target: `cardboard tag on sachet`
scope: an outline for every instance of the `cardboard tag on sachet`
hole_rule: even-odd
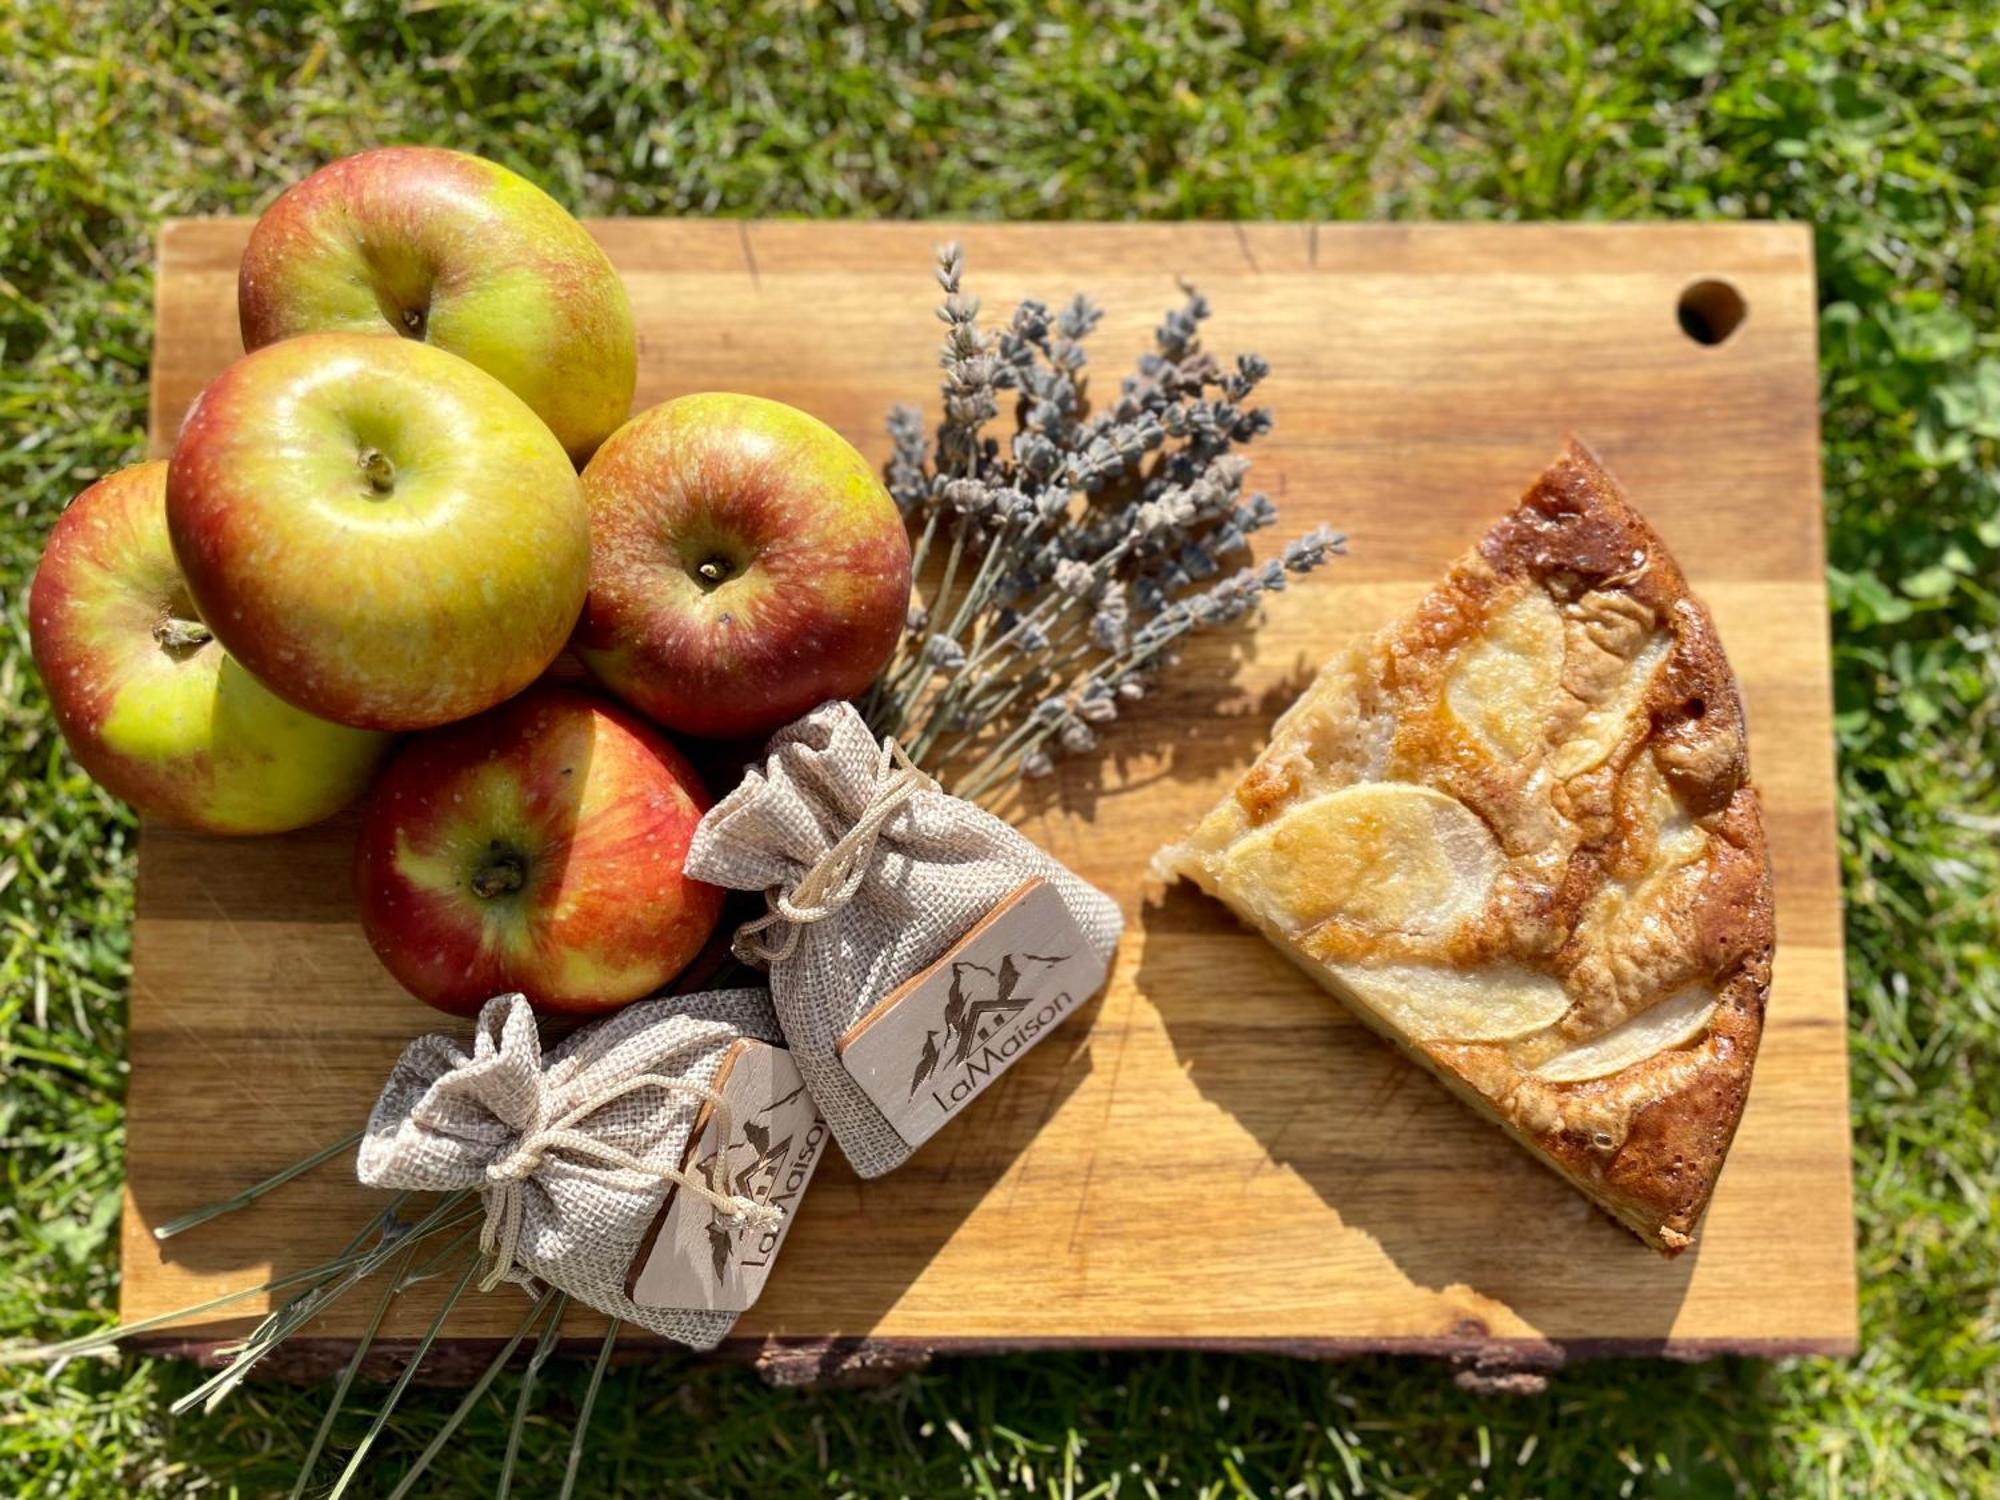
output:
[[[1097,991],[1106,976],[1106,965],[1048,882],[1034,877],[1017,888],[940,957],[887,995],[839,1039],[838,1053],[843,1066],[909,1147],[921,1145]]]
[[[627,1294],[640,1307],[694,1308],[730,1312],[746,1311],[758,1298],[791,1226],[795,1210],[832,1139],[788,1050],[744,1037],[731,1044],[711,1086],[728,1107],[704,1106],[695,1120],[682,1170],[686,1177],[716,1181],[718,1162],[729,1190],[753,1202],[782,1209],[784,1218],[772,1226],[731,1224],[708,1203],[679,1188],[672,1189],[632,1265]]]

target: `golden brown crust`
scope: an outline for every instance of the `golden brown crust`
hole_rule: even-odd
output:
[[[1711,620],[1664,545],[1589,451],[1573,440],[1512,511],[1409,614],[1335,660],[1279,724],[1259,761],[1171,859],[1176,871],[1194,877],[1664,1254],[1685,1248],[1708,1201],[1743,1108],[1762,1025],[1774,936],[1768,864],[1737,689]],[[1445,921],[1385,919],[1384,876],[1359,881],[1329,849],[1389,873],[1410,850],[1441,858],[1395,825],[1434,805],[1448,810],[1452,856],[1478,867],[1446,873],[1475,892],[1469,914]],[[1449,1013],[1425,1035],[1428,1012],[1360,994],[1385,981],[1442,985]],[[1468,976],[1498,1000],[1451,1000],[1451,975]],[[1509,1031],[1492,1020],[1494,1005],[1525,1007],[1523,1029]],[[1400,802],[1335,797],[1369,788],[1394,793]]]

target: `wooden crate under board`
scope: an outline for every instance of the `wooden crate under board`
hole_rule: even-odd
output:
[[[1276,599],[1259,629],[1204,640],[1160,693],[1011,810],[1026,831],[1122,902],[1130,923],[1106,994],[890,1178],[862,1184],[836,1160],[819,1176],[763,1302],[740,1322],[737,1341],[859,1339],[889,1351],[1065,1344],[1504,1351],[1533,1360],[1582,1350],[1847,1351],[1856,1344],[1842,960],[1818,454],[1812,242],[1804,227],[968,226],[616,221],[591,226],[627,278],[641,333],[639,406],[712,387],[758,392],[815,411],[879,461],[884,411],[898,399],[936,404],[933,244],[963,238],[971,288],[998,317],[1019,297],[1091,292],[1109,311],[1091,344],[1100,391],[1119,377],[1187,276],[1213,299],[1210,348],[1264,353],[1278,430],[1254,449],[1253,481],[1283,507],[1270,547],[1324,520],[1348,532],[1353,555]],[[1746,1117],[1695,1253],[1664,1262],[1385,1048],[1213,903],[1144,878],[1148,857],[1208,806],[1323,655],[1407,605],[1529,482],[1572,430],[1599,448],[1712,608],[1742,681],[1776,869],[1780,940],[1767,1030]],[[158,1246],[148,1226],[218,1197],[357,1127],[400,1046],[440,1018],[399,993],[357,931],[348,888],[349,820],[284,839],[228,843],[151,827],[141,837],[122,1311],[143,1318],[324,1257],[377,1202],[336,1165],[228,1220]],[[170,222],[161,236],[151,435],[161,454],[200,387],[238,353],[233,288],[245,221]],[[1748,317],[1720,346],[1697,344],[1676,321],[1682,289],[1713,276],[1741,291]],[[511,1332],[522,1306],[508,1293],[463,1304],[449,1332],[475,1342]],[[356,1296],[312,1330],[334,1343],[356,1333],[373,1302]],[[429,1287],[405,1299],[388,1332],[419,1333],[435,1304]],[[262,1307],[176,1330],[175,1337],[214,1338]]]

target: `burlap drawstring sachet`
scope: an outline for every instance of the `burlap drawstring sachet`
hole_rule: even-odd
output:
[[[728,1149],[688,1164],[688,1142],[705,1105],[724,1143],[742,1132],[717,1084],[718,1073],[739,1041],[783,1044],[765,993],[740,989],[645,1001],[579,1029],[544,1055],[533,1010],[521,995],[498,996],[481,1010],[471,1053],[447,1035],[427,1035],[406,1047],[371,1115],[358,1158],[358,1176],[369,1186],[432,1191],[479,1189],[487,1212],[480,1245],[489,1260],[484,1287],[501,1281],[554,1286],[589,1306],[700,1350],[714,1347],[738,1314],[708,1306],[646,1306],[627,1291],[671,1192],[697,1203],[718,1246],[781,1232],[787,1216],[766,1191],[752,1196],[730,1169]]]
[[[889,744],[879,743],[852,704],[826,704],[778,732],[739,786],[706,814],[689,849],[687,872],[702,881],[766,894],[769,911],[737,932],[738,957],[769,967],[772,1001],[791,1053],[842,1150],[863,1177],[879,1176],[900,1165],[956,1104],[972,1096],[1099,986],[1123,924],[1116,904],[998,818],[944,791]],[[1030,883],[1039,883],[1031,951],[1008,952],[1008,933],[996,927],[986,948],[970,946],[971,936]],[[885,1000],[912,982],[930,986],[936,1004],[898,1027],[874,1025]],[[854,1064],[862,1051],[873,1051],[874,1083]],[[936,972],[949,953],[949,973]]]

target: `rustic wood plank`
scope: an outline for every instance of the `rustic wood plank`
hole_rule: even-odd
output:
[[[1325,519],[1351,534],[1353,557],[1275,601],[1256,634],[1202,640],[1165,690],[1112,732],[1102,753],[1018,793],[1012,813],[1030,834],[1123,902],[1131,922],[1105,995],[1007,1074],[894,1176],[863,1184],[836,1157],[823,1168],[771,1284],[730,1347],[800,1369],[922,1357],[927,1350],[1141,1342],[1328,1352],[1384,1347],[1535,1364],[1578,1352],[1844,1351],[1856,1341],[1842,964],[1817,439],[1814,300],[1809,232],[1790,226],[846,225],[621,221],[592,225],[627,277],[642,331],[639,404],[716,386],[753,391],[811,408],[879,459],[888,405],[929,396],[936,377],[929,248],[956,235],[988,307],[1085,288],[1107,305],[1096,378],[1113,381],[1189,275],[1213,298],[1212,348],[1266,354],[1279,430],[1256,450],[1252,481],[1282,501],[1286,536]],[[1146,862],[1240,771],[1291,694],[1332,646],[1400,610],[1518,494],[1572,430],[1602,451],[1711,606],[1742,679],[1778,878],[1780,945],[1770,1018],[1749,1109],[1696,1253],[1661,1262],[1376,1041],[1213,903],[1144,878]],[[400,1045],[438,1019],[395,989],[352,923],[349,820],[287,838],[230,845],[153,827],[142,838],[133,1007],[124,1314],[143,1317],[292,1266],[341,1241],[375,1200],[334,1167],[219,1224],[158,1246],[148,1226],[220,1195],[355,1127]],[[191,221],[162,230],[151,435],[161,453],[199,387],[238,352],[232,296],[244,221]],[[1685,285],[1711,275],[1735,284],[1751,311],[1732,339],[1706,348],[1679,332],[1674,305]],[[519,1307],[498,1295],[464,1304],[450,1326],[467,1349],[512,1329]],[[257,1307],[177,1331],[183,1350],[242,1325]],[[311,1331],[336,1349],[366,1312],[337,1307]],[[425,1288],[399,1312],[390,1336],[409,1336],[433,1310]]]

